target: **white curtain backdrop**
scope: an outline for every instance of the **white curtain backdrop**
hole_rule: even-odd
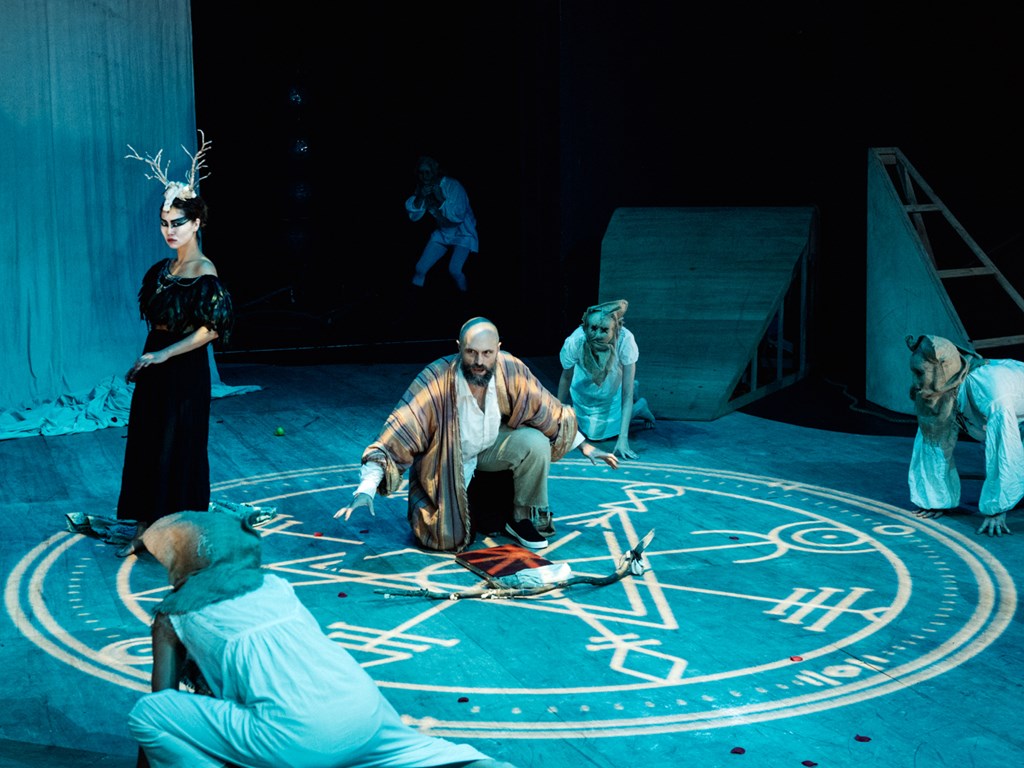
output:
[[[171,180],[183,179],[191,164],[182,147],[194,154],[197,145],[193,76],[190,0],[0,0],[0,174],[0,286],[0,439],[35,434],[58,434],[124,424],[131,393],[122,376],[141,349],[146,330],[135,299],[144,271],[157,260],[171,255],[160,235],[158,217],[162,194],[160,183],[146,178],[146,164],[125,159],[129,143],[144,155],[163,149]],[[214,142],[207,161],[212,171],[216,163],[216,136],[207,136]],[[214,396],[240,391],[232,387]]]

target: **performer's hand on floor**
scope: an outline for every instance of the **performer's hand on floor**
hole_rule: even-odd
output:
[[[941,517],[945,514],[945,510],[941,509],[917,509],[914,514],[919,517],[932,519]]]
[[[621,454],[623,458],[635,459],[638,458],[638,454],[630,448],[628,440],[624,436],[620,436],[613,450],[613,454]]]
[[[1006,523],[1006,513],[997,513],[997,514],[986,517],[976,533],[980,534],[985,533],[990,536],[1001,536],[1003,533],[1010,534],[1011,532]]]
[[[369,494],[363,493],[359,493],[354,498],[350,506],[341,508],[335,513],[334,518],[343,517],[346,521],[349,520],[353,512],[361,508],[368,508],[370,515],[375,516],[373,505],[373,498]]]

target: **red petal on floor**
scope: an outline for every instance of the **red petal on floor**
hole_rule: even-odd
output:
[[[731,753],[734,754],[744,754],[746,750],[742,747],[735,747],[731,749]]]
[[[861,735],[855,735],[855,740],[859,742],[867,742],[871,741],[871,738],[867,736]]]
[[[809,768],[819,765],[815,762],[810,760],[806,760],[801,763],[803,766],[807,766]]]
[[[347,597],[347,593],[343,592],[339,592],[338,595],[339,598],[343,598]]]
[[[458,702],[461,703],[465,703],[469,701],[468,697],[463,696],[458,698]]]
[[[796,662],[803,661],[803,657],[799,656],[792,656],[791,655],[790,660]]]
[[[323,533],[318,531],[316,532],[314,532],[313,536],[316,537],[322,537],[323,535]]]

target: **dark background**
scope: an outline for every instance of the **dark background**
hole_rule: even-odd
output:
[[[197,124],[213,142],[203,193],[213,211],[203,244],[234,295],[240,317],[227,359],[295,362],[393,357],[427,362],[442,341],[447,353],[463,319],[483,313],[499,324],[505,348],[521,356],[554,354],[587,305],[597,301],[601,240],[614,209],[623,206],[817,206],[821,224],[810,347],[811,366],[856,388],[863,382],[867,149],[898,146],[988,255],[1013,279],[1020,269],[1019,25],[995,2],[945,7],[921,3],[719,3],[699,9],[688,3],[599,0],[336,5],[293,0],[263,14],[198,0],[192,3]],[[456,295],[443,262],[430,271],[426,288],[414,295],[408,280],[431,227],[408,221],[403,204],[413,187],[416,160],[429,153],[466,186],[479,223],[481,250],[467,263],[470,296]]]

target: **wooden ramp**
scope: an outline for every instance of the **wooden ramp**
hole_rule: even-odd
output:
[[[626,323],[637,337],[641,355],[636,369],[641,392],[659,418],[710,421],[801,379],[806,373],[806,332],[809,301],[809,276],[815,250],[817,214],[813,207],[744,207],[736,208],[620,208],[614,212],[602,242],[599,301],[623,298],[630,302]]]

